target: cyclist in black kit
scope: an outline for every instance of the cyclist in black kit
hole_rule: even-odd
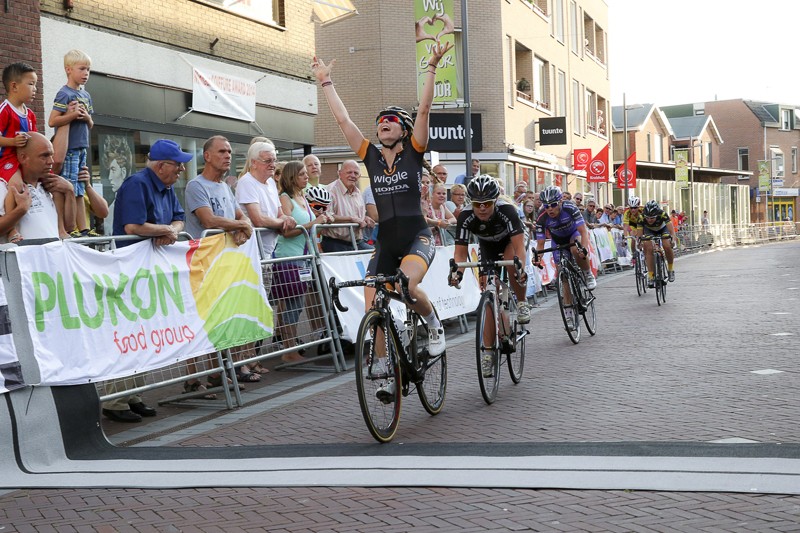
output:
[[[454,256],[456,262],[467,262],[468,245],[472,234],[478,238],[481,260],[511,260],[516,256],[524,265],[526,258],[525,227],[520,218],[516,206],[500,198],[500,189],[494,178],[489,175],[481,175],[471,180],[467,186],[467,193],[470,201],[460,214],[457,221]],[[518,283],[515,268],[510,266],[508,270],[511,286],[519,302],[517,318],[520,324],[527,324],[530,320],[530,307],[527,302],[525,282],[528,276],[522,272]],[[463,275],[464,268],[459,268],[455,276],[449,277],[449,285],[454,286],[459,284]]]
[[[409,280],[409,293],[417,302],[408,305],[429,324],[429,354],[436,356],[446,349],[444,330],[426,294],[419,286],[433,259],[435,249],[431,232],[426,223],[420,206],[423,159],[428,140],[429,116],[432,102],[436,67],[443,55],[452,48],[452,44],[437,44],[433,46],[416,120],[400,107],[386,107],[376,118],[377,132],[380,148],[367,140],[352,120],[336,91],[330,77],[335,59],[326,64],[315,55],[312,64],[312,71],[320,83],[332,113],[350,146],[364,162],[367,168],[379,218],[378,240],[367,270],[368,275],[393,274],[399,266]],[[365,299],[367,308],[371,307],[375,289],[365,288]]]

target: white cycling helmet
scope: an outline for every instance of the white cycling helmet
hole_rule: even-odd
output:
[[[640,207],[641,203],[641,199],[639,197],[635,196],[630,196],[628,200],[628,206],[631,208],[636,208]]]
[[[329,205],[332,200],[329,192],[326,188],[318,186],[310,186],[305,192],[305,197],[307,201],[324,205]]]

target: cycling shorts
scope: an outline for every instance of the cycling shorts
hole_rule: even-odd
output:
[[[655,237],[660,237],[663,239],[671,239],[671,236],[665,225],[665,227],[657,230],[653,230],[644,226],[641,238],[643,240],[651,240]]]
[[[580,233],[577,229],[575,232],[566,239],[553,237],[552,239],[552,243],[559,246],[567,244],[571,242],[580,240]],[[564,250],[555,250],[552,252],[554,261],[557,266],[561,258],[560,257],[561,253],[564,252],[571,255],[572,251],[572,247]]]
[[[479,255],[482,260],[502,260],[504,257],[504,253],[506,249],[511,242],[511,236],[507,236],[507,237],[498,241],[491,241],[479,239],[478,241],[479,245]]]
[[[367,275],[372,276],[378,274],[393,275],[399,267],[403,259],[410,257],[420,261],[424,264],[427,271],[435,256],[435,245],[430,228],[426,227],[408,239],[378,240],[367,268]]]

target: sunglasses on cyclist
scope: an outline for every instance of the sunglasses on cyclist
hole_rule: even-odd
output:
[[[495,200],[490,200],[492,201],[482,201],[484,202],[476,201],[472,201],[471,203],[474,209],[475,208],[483,208],[490,207],[494,206],[495,202]]]
[[[559,203],[559,202],[555,201],[557,202],[547,203],[542,205],[546,208],[553,208],[558,207]]]
[[[400,117],[396,115],[381,115],[376,121],[376,125],[386,122],[401,124],[403,123]]]
[[[309,203],[309,205],[312,210],[326,212],[329,206],[327,205],[322,204],[318,203]]]

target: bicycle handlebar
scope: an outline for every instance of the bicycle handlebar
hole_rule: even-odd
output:
[[[534,256],[538,259],[539,255],[549,252],[568,249],[574,246],[583,254],[588,257],[588,251],[577,241],[572,241],[566,244],[553,246],[540,250],[533,249]]]
[[[371,287],[391,293],[388,289],[382,288],[386,284],[395,284],[400,286],[400,291],[395,291],[398,298],[410,304],[414,304],[418,301],[411,297],[408,287],[408,278],[399,268],[395,275],[387,276],[381,274],[362,280],[354,280],[337,283],[335,278],[331,277],[328,284],[332,300],[337,309],[343,312],[347,312],[348,308],[341,303],[339,299],[339,290],[343,288],[360,287],[358,286]]]
[[[523,267],[522,263],[517,256],[514,256],[512,260],[486,260],[475,262],[456,262],[454,258],[450,258],[450,269],[451,275],[457,272],[458,268],[472,268],[477,267],[481,269],[499,267],[514,267],[516,272],[515,277],[518,283],[522,284],[521,278],[527,277]],[[461,279],[459,279],[459,284],[455,287],[460,289],[460,283]]]

